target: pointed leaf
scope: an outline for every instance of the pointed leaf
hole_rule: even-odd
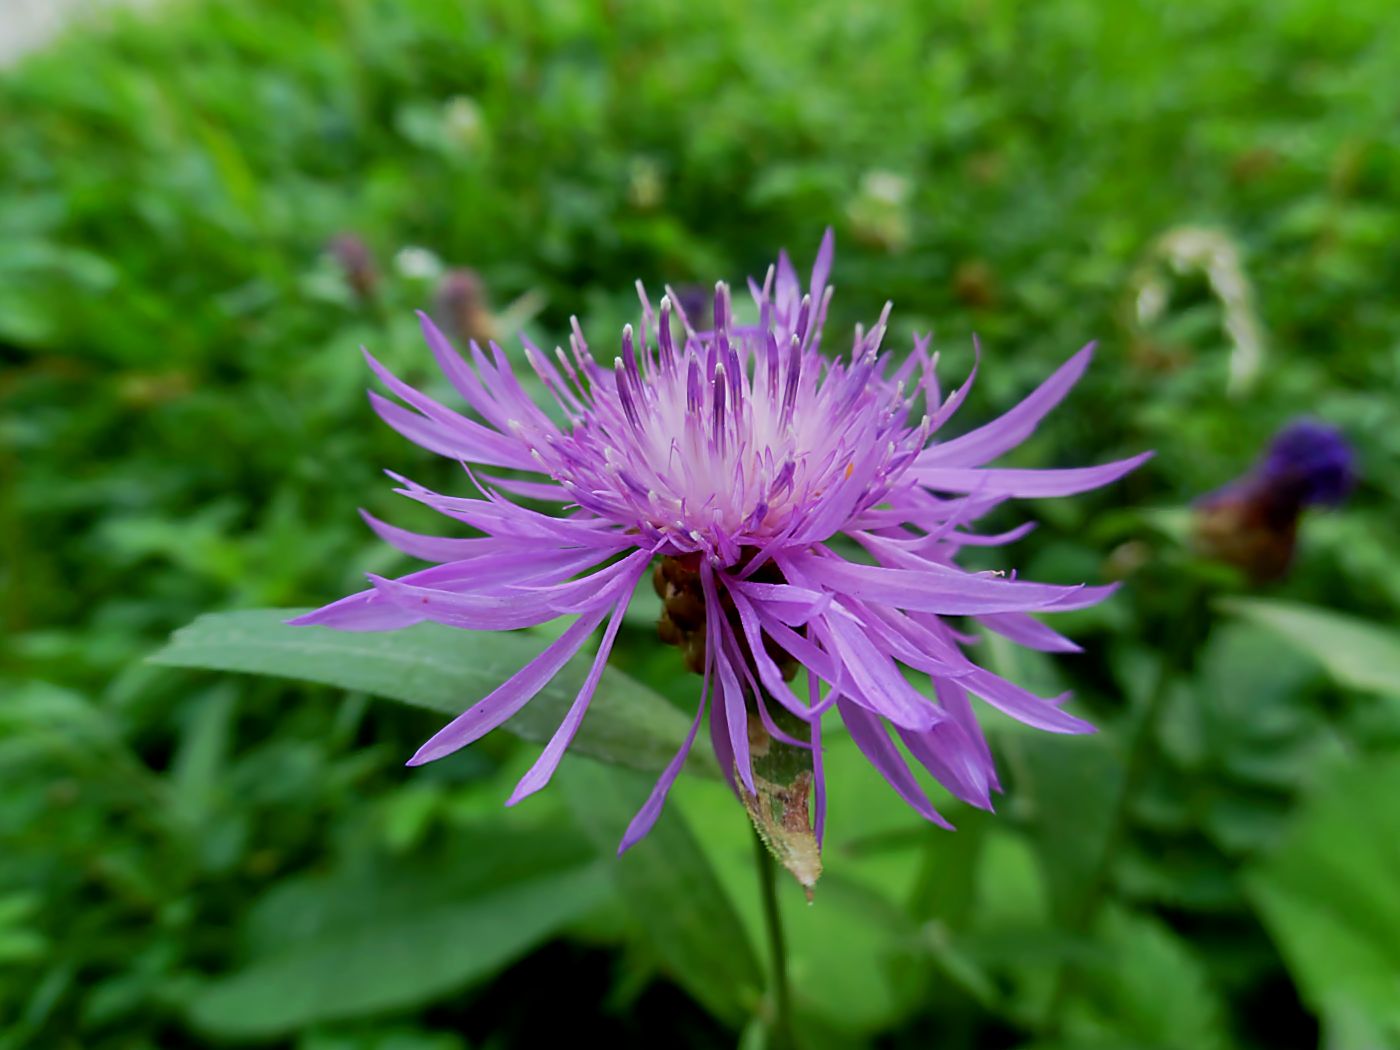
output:
[[[1280,635],[1292,645],[1317,659],[1338,682],[1350,688],[1400,697],[1400,632],[1376,625],[1363,619],[1304,604],[1266,599],[1235,598],[1223,603],[1224,608]]]
[[[366,692],[456,717],[539,653],[548,640],[527,632],[469,632],[426,623],[393,632],[349,633],[314,627],[288,627],[283,621],[303,610],[270,609],[206,614],[173,635],[168,645],[149,659],[163,665],[282,676]],[[571,750],[610,763],[651,771],[663,769],[687,734],[688,719],[653,690],[611,667],[607,669]],[[586,677],[592,657],[582,652],[504,728],[530,741],[545,742],[553,735]],[[691,766],[709,772],[714,764],[697,752]]]
[[[1400,757],[1394,755],[1340,768],[1305,805],[1277,851],[1247,875],[1246,888],[1279,946],[1307,1002],[1321,1013],[1337,1017],[1354,1015],[1400,1039],[1400,900],[1395,893],[1400,881],[1400,810],[1394,803],[1400,795]]]

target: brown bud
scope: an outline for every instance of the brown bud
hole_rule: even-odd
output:
[[[436,292],[436,312],[443,325],[453,337],[464,343],[472,342],[485,343],[497,336],[495,319],[487,307],[484,285],[476,271],[465,268],[456,268],[443,275]]]
[[[341,267],[348,285],[359,300],[366,303],[374,298],[378,283],[378,273],[372,252],[364,239],[354,233],[347,232],[336,235],[330,242],[329,251]]]

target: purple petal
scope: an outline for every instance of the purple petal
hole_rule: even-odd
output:
[[[361,632],[395,630],[422,622],[426,617],[395,605],[378,594],[377,590],[371,589],[350,595],[320,608],[285,621],[290,626],[320,626],[348,632]]]
[[[552,551],[538,553],[526,560],[518,556],[501,556],[486,561],[478,559],[453,561],[407,575],[394,583],[430,595],[490,590],[505,585],[518,585],[546,580],[557,584],[608,556],[594,552]],[[293,626],[319,625],[347,631],[366,631],[396,629],[432,617],[412,603],[397,602],[377,586],[288,621]]]
[[[974,711],[967,691],[958,682],[934,678],[933,685],[940,704],[948,714],[950,719],[962,728],[965,738],[975,753],[979,766],[985,770],[991,789],[995,791],[1001,790],[990,748]]]
[[[710,683],[710,656],[707,650],[706,672],[702,686],[701,697],[696,716],[685,740],[654,786],[651,794],[630,823],[619,845],[618,854],[621,855],[649,832],[660,813],[670,789],[687,759],[706,709]]]
[[[997,494],[1018,498],[1044,498],[1072,495],[1098,488],[1116,481],[1152,457],[1151,451],[1127,459],[1092,467],[1056,469],[998,469],[926,467],[916,466],[907,473],[922,485],[934,491]]]
[[[533,626],[569,613],[593,611],[605,597],[616,589],[616,581],[651,559],[651,551],[639,551],[582,579],[536,585],[517,585],[488,592],[460,593],[371,576],[374,587],[395,605],[447,626],[475,630],[501,630]]]
[[[723,617],[717,613],[721,609],[711,564],[707,560],[702,562],[700,575],[706,608],[716,612],[706,617],[707,659],[714,659],[718,679],[715,708],[724,707],[730,746],[741,782],[750,795],[756,793],[749,751],[748,722],[744,694],[718,634],[716,622]]]
[[[443,562],[472,559],[521,549],[520,544],[511,544],[509,540],[487,537],[455,538],[426,535],[403,529],[384,522],[362,509],[359,514],[380,538],[405,554],[433,562]]]
[[[760,606],[754,606],[755,611],[759,617],[765,632],[770,636],[787,652],[804,666],[828,682],[844,684],[843,666],[839,660],[830,655],[808,638],[797,634],[789,628],[779,619]]]
[[[549,502],[566,503],[572,502],[573,498],[563,487],[553,482],[546,482],[524,479],[506,478],[483,474],[484,478],[492,483],[494,487],[517,496]]]
[[[756,583],[727,576],[726,585],[731,594],[739,593],[761,604],[775,616],[791,626],[800,626],[829,607],[832,599],[830,595],[818,591],[785,584]]]
[[[802,295],[800,283],[788,253],[784,250],[779,253],[777,264],[777,273],[774,302],[779,316],[790,325],[796,321],[798,303]]]
[[[926,562],[920,569],[903,569],[853,563],[837,558],[800,554],[776,559],[787,571],[798,570],[811,582],[835,593],[874,603],[947,615],[972,615],[1039,608],[1070,600],[1080,588],[1018,582],[970,574],[954,568]]]
[[[418,315],[423,335],[440,369],[460,395],[480,414],[499,428],[506,426],[506,418],[484,387],[480,378],[455,349],[426,313],[419,311]]]
[[[859,611],[868,634],[879,649],[901,663],[929,674],[942,677],[959,677],[970,672],[974,667],[956,646],[947,643],[923,625],[896,610],[858,606]]]
[[[488,438],[490,432],[480,427],[481,433],[473,434],[464,429],[451,428],[436,420],[429,419],[402,407],[370,390],[368,395],[374,411],[391,427],[408,440],[427,450],[451,459],[462,459],[489,465],[531,470],[537,469],[526,449],[497,434]]]
[[[958,723],[951,719],[922,734],[896,726],[896,731],[913,757],[956,797],[979,808],[991,809],[992,778],[975,746]]]
[[[853,699],[864,701],[869,708],[899,725],[925,731],[943,717],[934,705],[908,683],[892,660],[878,649],[861,629],[835,608],[811,624],[818,635],[839,658],[852,686],[850,692]]]
[[[615,523],[600,520],[560,518],[530,510],[505,502],[442,495],[405,480],[403,486],[396,491],[457,520],[491,534],[501,533],[514,540],[537,539],[547,541],[556,546],[564,544],[615,548],[622,542],[632,546]]]
[[[1091,343],[1073,356],[1021,402],[997,419],[954,439],[933,445],[919,457],[920,465],[955,467],[976,467],[988,462],[1025,441],[1034,431],[1040,422],[1068,393],[1081,377],[1091,360],[1094,347]]]
[[[558,672],[579,650],[607,613],[606,606],[583,615],[558,638],[508,680],[437,733],[419,749],[407,764],[417,766],[443,757],[473,742],[499,726],[521,710]]]
[[[1090,586],[1086,585],[1062,599],[1042,608],[1040,611],[1049,612],[1071,611],[1090,607],[1099,603],[1110,597],[1120,589],[1121,583],[1115,582],[1104,585]]]
[[[987,671],[979,670],[959,680],[967,688],[998,709],[1027,725],[1051,732],[1073,734],[1085,734],[1097,731],[1092,724],[1060,710],[1055,701],[1039,697],[1020,687]]]
[[[814,796],[814,832],[819,850],[823,846],[827,812],[827,800],[824,764],[824,751],[821,732],[821,717],[815,717],[810,723],[811,745],[813,768]],[[816,675],[809,671],[808,675],[809,695],[809,707],[817,709],[820,699],[820,683]]]
[[[1071,653],[1082,652],[1082,647],[1025,613],[1004,613],[979,616],[978,621],[990,630],[1001,635],[1022,646],[1044,652],[1064,652]]]
[[[1038,522],[1026,522],[1021,525],[997,534],[974,534],[958,531],[951,531],[947,536],[947,543],[959,546],[979,546],[986,547],[1008,545],[1024,537],[1036,528]]]
[[[791,712],[800,716],[806,715],[805,707],[792,691],[783,677],[781,671],[766,650],[758,619],[758,614],[743,593],[731,586],[730,593],[757,672],[762,683],[769,693]]]
[[[730,736],[728,717],[724,704],[717,702],[710,706],[709,721],[710,738],[715,757],[730,788],[737,796],[740,791],[735,775],[736,763]]]
[[[588,675],[560,726],[530,770],[520,779],[506,805],[514,805],[545,786],[553,776],[565,752],[580,727],[604,669],[631,598],[633,589],[645,569],[645,565],[633,575],[630,586],[624,585],[621,598],[617,602]]]
[[[837,707],[856,745],[883,777],[908,804],[928,820],[950,830],[954,827],[934,809],[926,794],[911,773],[905,760],[888,736],[887,731],[876,716],[858,705],[843,698],[837,700]]]
[[[974,335],[973,341],[974,351],[974,362],[966,380],[950,394],[944,403],[930,412],[930,430],[936,432],[960,408],[974,384],[980,364],[980,343]]]

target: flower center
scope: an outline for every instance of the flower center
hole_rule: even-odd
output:
[[[849,516],[879,499],[927,441],[928,421],[910,426],[908,415],[917,394],[886,378],[878,354],[885,318],[869,333],[859,333],[849,358],[827,358],[820,351],[812,304],[805,298],[790,323],[731,324],[727,287],[720,285],[716,298],[716,329],[672,339],[669,299],[663,300],[654,341],[648,339],[650,325],[624,331],[622,353],[609,371],[594,361],[577,331],[571,341],[572,357],[558,351],[559,370],[532,354],[530,360],[572,420],[568,432],[551,434],[534,449],[537,460],[585,511],[630,524],[674,550],[705,551],[721,564],[735,565],[745,548],[779,535],[800,545],[825,539]]]

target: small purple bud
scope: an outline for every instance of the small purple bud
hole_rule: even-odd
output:
[[[1354,452],[1339,430],[1329,425],[1308,419],[1289,424],[1275,436],[1261,462],[1249,473],[1200,500],[1196,509],[1195,542],[1206,555],[1241,568],[1256,584],[1283,578],[1292,562],[1299,517],[1307,506],[1335,506],[1341,503],[1356,483]]]
[[[1295,494],[1302,505],[1337,506],[1346,499],[1356,482],[1353,450],[1337,428],[1314,420],[1300,420],[1292,423],[1276,435],[1259,470],[1260,475],[1271,485]]]
[[[357,234],[346,232],[334,236],[329,244],[329,251],[341,268],[348,284],[360,302],[373,301],[378,284],[378,273],[373,254],[364,239]]]

